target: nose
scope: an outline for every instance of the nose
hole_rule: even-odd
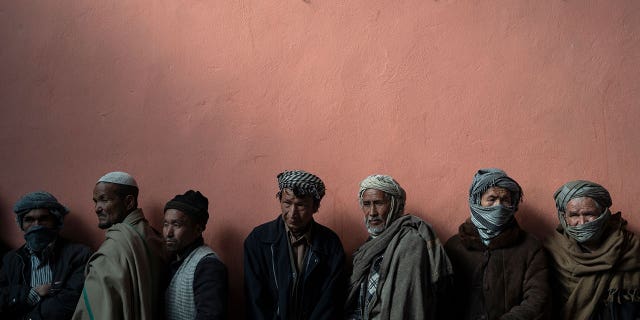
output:
[[[582,225],[586,223],[586,219],[585,216],[581,215],[578,218],[578,223],[576,224],[581,225]]]
[[[375,211],[375,206],[373,205],[371,205],[369,209],[369,213],[368,211],[369,216],[378,216],[378,214],[376,210]]]
[[[173,228],[172,226],[168,226],[166,232],[166,236],[170,238],[173,237],[174,231],[173,232]]]

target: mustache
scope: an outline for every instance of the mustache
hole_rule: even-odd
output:
[[[384,222],[384,220],[380,217],[367,217],[367,223],[370,222]]]

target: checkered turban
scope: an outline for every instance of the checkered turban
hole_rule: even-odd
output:
[[[292,171],[284,171],[277,176],[280,191],[278,194],[279,196],[283,189],[295,189],[301,192],[301,195],[310,195],[317,200],[321,200],[325,194],[325,186],[322,180],[318,177],[305,171],[299,170]]]

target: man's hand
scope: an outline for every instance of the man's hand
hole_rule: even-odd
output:
[[[50,284],[45,284],[35,287],[34,289],[38,294],[41,298],[42,297],[46,296],[51,288],[52,285],[49,283]]]

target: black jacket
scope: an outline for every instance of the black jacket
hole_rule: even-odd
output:
[[[346,287],[344,268],[345,257],[342,245],[337,235],[332,230],[312,221],[312,240],[306,255],[307,266],[299,281],[299,308],[301,314],[297,317],[288,313],[291,304],[290,297],[295,274],[292,270],[289,254],[287,234],[281,216],[276,219],[257,227],[249,234],[244,244],[244,277],[247,319],[281,319],[285,320],[314,319],[341,319]]]
[[[3,267],[0,273],[0,313],[3,319],[19,319],[23,318],[38,319],[70,319],[74,311],[80,297],[84,282],[84,268],[91,254],[91,250],[87,246],[70,242],[60,237],[56,240],[49,264],[53,274],[53,279],[52,294],[42,298],[34,308],[28,304],[27,299],[30,290],[31,272],[31,262],[28,250],[24,245],[17,249],[6,254],[3,259]]]

